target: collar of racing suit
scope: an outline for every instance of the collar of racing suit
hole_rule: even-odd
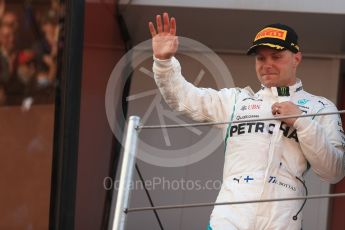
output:
[[[293,85],[285,87],[269,87],[271,88],[266,87],[263,85],[261,85],[261,90],[256,94],[266,95],[270,95],[275,97],[278,98],[278,102],[289,101],[290,101],[290,97],[294,95],[297,92],[303,90],[303,88],[302,83],[300,79],[297,79],[296,83]]]

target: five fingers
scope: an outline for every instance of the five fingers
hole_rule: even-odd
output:
[[[163,24],[161,15],[157,15],[156,18],[157,31],[155,28],[154,24],[151,22],[149,22],[149,29],[152,37],[153,37],[160,33],[168,33],[174,36],[176,35],[176,22],[175,18],[172,17],[169,22],[169,17],[168,13],[163,13]]]

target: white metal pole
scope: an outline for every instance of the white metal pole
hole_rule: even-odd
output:
[[[114,202],[112,202],[111,210],[111,214],[114,213],[113,219],[111,215],[111,217],[109,229],[114,230],[125,230],[126,215],[127,215],[124,211],[128,206],[129,202],[130,190],[130,184],[132,179],[135,162],[135,158],[137,149],[137,145],[138,135],[139,131],[137,129],[139,126],[140,118],[136,116],[130,116],[127,128],[126,141],[125,141],[123,158],[121,171],[119,185],[116,202],[116,207],[114,211]],[[114,189],[113,197],[115,197],[116,190]]]

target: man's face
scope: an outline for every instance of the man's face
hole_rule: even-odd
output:
[[[301,53],[299,52],[295,54],[288,50],[278,51],[274,49],[266,47],[258,47],[256,50],[255,62],[256,66],[256,72],[259,80],[263,85],[267,87],[288,86],[293,85],[296,81],[296,71],[297,67],[301,60]]]
[[[4,14],[2,20],[2,26],[6,26],[11,28],[12,30],[16,31],[18,28],[18,21],[17,17],[14,13],[8,12]]]
[[[1,26],[0,29],[0,41],[2,48],[9,52],[14,48],[14,33],[12,29],[8,27]]]

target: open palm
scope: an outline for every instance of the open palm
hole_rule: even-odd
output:
[[[152,43],[153,53],[156,58],[163,60],[171,58],[176,53],[178,46],[178,39],[176,35],[176,22],[174,18],[169,19],[169,15],[165,12],[163,15],[163,24],[162,21],[161,15],[157,15],[156,18],[157,30],[152,22],[149,22],[149,26],[150,32],[152,36]]]

